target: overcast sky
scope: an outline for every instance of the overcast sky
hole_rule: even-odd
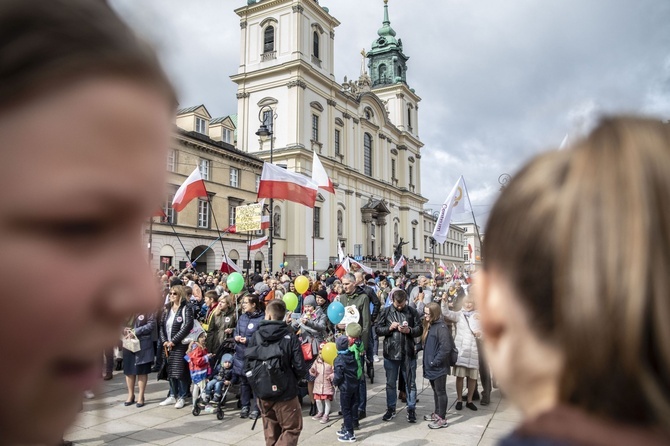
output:
[[[422,152],[422,194],[430,200],[426,206],[437,210],[460,175],[464,176],[479,224],[484,223],[499,190],[498,177],[504,173],[514,174],[533,154],[559,146],[567,133],[572,141],[589,129],[602,113],[642,113],[670,120],[670,0],[389,0],[390,21],[409,56],[407,82],[423,100],[419,104],[419,133],[424,145]],[[228,77],[238,72],[240,28],[234,9],[246,5],[246,0],[112,0],[112,4],[137,30],[157,46],[166,67],[178,89],[182,107],[204,103],[214,117],[237,113],[236,87]],[[361,48],[369,49],[383,18],[383,0],[320,0],[342,24],[335,30],[335,73],[337,82],[359,77]]]

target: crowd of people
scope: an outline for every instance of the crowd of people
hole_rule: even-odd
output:
[[[478,410],[473,401],[477,378],[485,385],[480,404],[486,405],[490,402],[489,371],[479,352],[479,323],[473,300],[467,293],[468,285],[450,276],[388,273],[382,270],[370,275],[360,271],[338,277],[326,272],[314,280],[308,276],[257,274],[249,277],[242,292],[234,294],[228,290],[227,275],[217,271],[210,273],[171,270],[156,272],[165,306],[157,313],[137,315],[128,322],[123,334],[127,339],[138,338],[140,342],[136,353],[123,348],[123,368],[128,388],[127,405],[143,406],[147,375],[152,369],[169,382],[169,394],[160,406],[185,407],[190,396],[196,405],[196,395],[202,392],[205,403],[220,404],[223,384],[235,387],[241,418],[257,419],[262,412],[245,368],[245,351],[267,317],[266,308],[273,302],[282,302],[283,295],[297,293],[298,303],[295,309],[285,310],[280,319],[290,332],[298,337],[304,364],[295,380],[295,394],[300,400],[309,399],[309,417],[322,423],[330,422],[332,411],[341,413],[344,420],[341,441],[356,441],[354,431],[367,415],[367,379],[374,379],[374,362],[385,362],[387,410],[382,419],[388,422],[395,417],[398,398],[407,404],[407,422],[416,423],[416,372],[421,350],[427,349],[423,359],[423,374],[430,382],[435,394],[435,410],[423,416],[432,430],[446,427],[446,376],[453,372],[457,377],[458,394],[457,411],[462,409],[461,397],[463,378],[467,378],[467,409]],[[338,374],[337,365],[323,360],[322,349],[329,342],[345,342],[338,339],[348,339],[355,353],[351,360],[357,366],[351,376]],[[328,306],[338,301],[351,316],[335,324],[328,317]],[[310,281],[307,290],[301,293],[296,292],[296,280]],[[199,326],[203,336],[196,339],[191,333]],[[339,411],[330,404],[339,393]],[[139,396],[135,397],[136,382],[139,386]],[[381,356],[379,350],[379,340],[383,339]]]

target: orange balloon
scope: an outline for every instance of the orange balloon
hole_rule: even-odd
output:
[[[304,293],[308,290],[309,286],[309,280],[306,276],[302,275],[300,275],[295,279],[294,284],[296,290],[299,294],[303,294]]]

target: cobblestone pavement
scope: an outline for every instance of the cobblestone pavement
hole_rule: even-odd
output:
[[[146,395],[146,405],[140,409],[134,406],[124,407],[126,392],[125,380],[122,372],[115,372],[113,380],[104,382],[94,399],[84,401],[84,409],[65,437],[79,445],[137,445],[144,444],[167,445],[265,445],[260,418],[255,429],[251,431],[252,420],[240,419],[234,396],[230,396],[226,405],[224,419],[219,421],[214,414],[201,413],[198,417],[193,416],[189,405],[179,410],[172,406],[162,407],[157,405],[166,397],[167,383],[156,381],[156,374],[150,374]],[[398,400],[397,417],[388,423],[381,420],[386,409],[385,396],[385,375],[382,361],[375,365],[375,383],[368,385],[367,417],[360,422],[361,428],[356,434],[358,442],[366,445],[401,446],[421,446],[430,444],[472,446],[494,446],[498,439],[514,429],[520,420],[519,412],[510,406],[507,400],[501,398],[500,392],[494,389],[489,407],[477,404],[479,410],[475,412],[464,407],[462,411],[455,411],[455,379],[450,376],[447,382],[449,409],[447,413],[449,428],[430,430],[422,417],[433,412],[433,393],[427,380],[418,379],[417,424],[411,424],[406,421],[406,406]],[[305,403],[303,407],[304,425],[299,444],[308,444],[316,446],[340,444],[335,433],[341,427],[341,417],[333,416],[328,424],[323,425],[308,416],[309,404]],[[338,404],[335,400],[332,410],[337,414]],[[417,377],[423,376],[419,367]]]

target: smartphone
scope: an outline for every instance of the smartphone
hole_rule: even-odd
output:
[[[420,285],[418,289],[419,291],[417,292],[422,293],[423,293],[423,287],[421,286]]]

